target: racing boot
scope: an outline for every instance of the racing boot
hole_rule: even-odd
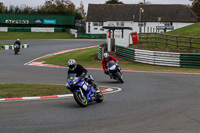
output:
[[[98,88],[96,83],[94,83],[93,86],[95,90],[95,94],[100,94],[100,92],[101,92],[99,88]]]

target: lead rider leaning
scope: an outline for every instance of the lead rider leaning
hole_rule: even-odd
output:
[[[96,91],[97,92],[94,92],[98,94],[100,91],[100,90],[97,86],[97,84],[89,77],[91,76],[86,76],[87,72],[87,71],[82,65],[75,63],[77,62],[73,59],[70,59],[68,62],[68,68],[69,66],[68,74],[73,73],[77,74],[76,77],[85,78],[85,81],[93,86]],[[66,85],[67,88],[71,87],[67,85]]]

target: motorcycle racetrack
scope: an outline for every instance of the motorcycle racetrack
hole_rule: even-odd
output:
[[[124,84],[121,84],[116,81],[112,80],[101,70],[88,69],[88,75],[91,74],[99,86],[106,86],[120,88],[121,91],[104,95],[104,101],[101,103],[91,102],[85,109],[79,106],[72,97],[54,98],[46,99],[28,100],[8,101],[0,102],[0,132],[3,133],[60,133],[76,133],[80,132],[87,133],[167,133],[200,133],[200,117],[199,113],[200,109],[200,103],[199,99],[200,95],[200,74],[169,73],[125,71],[123,72]],[[28,43],[31,47],[27,49],[21,49],[21,52],[17,55],[15,55],[13,50],[0,50],[0,84],[6,84],[18,83],[29,84],[65,84],[66,82],[67,68],[42,67],[27,65],[24,64],[44,55],[61,51],[93,46],[104,43],[104,40],[22,40],[21,43]],[[1,41],[0,44],[11,44],[15,41]]]

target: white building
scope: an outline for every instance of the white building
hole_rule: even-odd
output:
[[[170,31],[168,30],[176,29],[193,24],[197,22],[197,16],[185,5],[176,5],[170,4],[172,5],[150,4],[146,5],[140,4],[90,4],[89,3],[88,8],[86,23],[86,33],[91,34],[105,34],[109,31],[108,30],[101,28],[104,26],[108,26],[131,27],[133,31],[127,30],[125,30],[124,35],[124,40],[129,38],[129,34],[132,32],[136,32],[138,33],[143,32],[147,33],[158,32]],[[115,31],[115,38],[119,38],[121,35],[121,31]],[[127,43],[131,43],[130,41]]]

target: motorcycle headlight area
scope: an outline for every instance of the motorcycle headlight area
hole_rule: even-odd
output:
[[[78,81],[78,77],[75,77],[73,81],[73,84],[76,84]]]
[[[113,70],[116,68],[116,65],[114,65],[108,69]]]

